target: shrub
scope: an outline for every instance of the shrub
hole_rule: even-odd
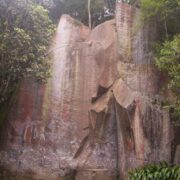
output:
[[[180,166],[170,166],[165,162],[161,162],[158,164],[147,165],[141,168],[136,169],[128,173],[128,179],[131,180],[180,180]]]

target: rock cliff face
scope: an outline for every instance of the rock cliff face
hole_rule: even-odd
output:
[[[77,180],[105,180],[126,179],[128,171],[133,168],[151,162],[157,162],[161,160],[172,161],[171,147],[172,139],[172,130],[169,116],[169,112],[161,108],[161,99],[158,93],[160,86],[160,76],[153,66],[151,46],[156,36],[156,32],[154,26],[147,26],[137,29],[137,19],[136,17],[139,13],[137,9],[124,3],[117,3],[117,11],[116,20],[111,20],[104,23],[91,30],[79,22],[66,15],[62,16],[57,31],[51,50],[53,59],[52,66],[52,76],[46,85],[40,85],[31,80],[25,80],[20,86],[16,100],[11,109],[7,118],[7,123],[3,132],[3,149],[0,154],[1,158],[1,165],[9,169],[14,172],[23,173],[28,173],[35,178],[40,179],[57,179],[61,177],[73,176]]]

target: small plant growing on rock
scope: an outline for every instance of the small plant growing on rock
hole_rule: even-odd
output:
[[[165,162],[160,162],[159,164],[155,164],[147,165],[143,167],[136,169],[130,172],[129,172],[128,176],[128,180],[180,180],[180,166],[170,166]]]

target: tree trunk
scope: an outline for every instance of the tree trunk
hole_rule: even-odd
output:
[[[91,0],[88,0],[88,11],[89,25],[90,30],[91,28]]]
[[[169,39],[168,31],[167,26],[166,18],[164,18],[164,24],[166,36],[167,39]]]

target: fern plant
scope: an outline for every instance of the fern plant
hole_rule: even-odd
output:
[[[170,166],[165,162],[160,162],[159,164],[155,164],[147,165],[141,168],[136,169],[128,173],[128,180],[180,180],[180,166]]]

